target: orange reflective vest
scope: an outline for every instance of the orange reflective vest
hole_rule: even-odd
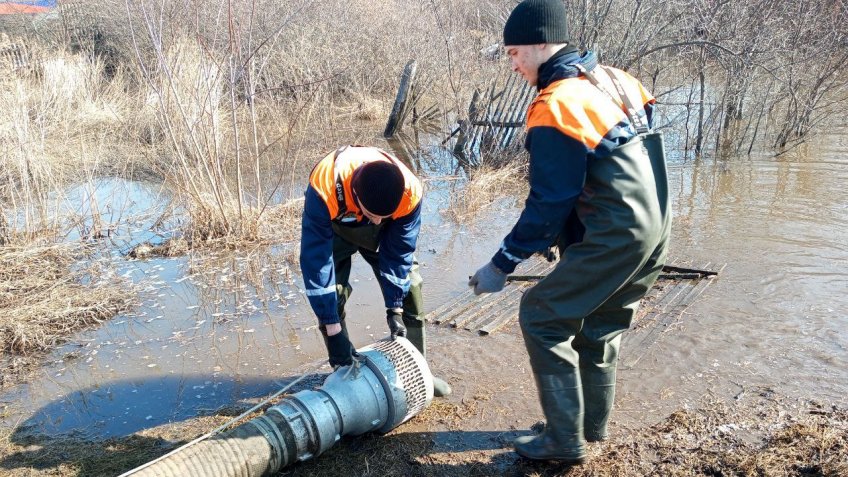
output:
[[[355,170],[364,164],[375,161],[389,161],[395,163],[402,171],[405,181],[405,190],[400,203],[395,211],[391,214],[391,218],[396,219],[410,214],[418,205],[421,199],[423,190],[421,183],[415,175],[400,161],[390,154],[376,147],[354,146],[346,146],[329,154],[316,165],[311,173],[309,182],[312,187],[324,201],[333,220],[349,219],[355,217],[357,221],[361,221],[363,217],[361,211],[353,197],[351,183]]]

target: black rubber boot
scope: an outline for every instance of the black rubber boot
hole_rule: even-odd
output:
[[[615,388],[616,372],[614,368],[606,372],[600,372],[596,370],[581,369],[581,375],[583,390],[583,398],[585,406],[584,423],[584,434],[586,441],[591,442],[602,441],[608,439],[607,425],[613,405],[615,394]]]
[[[405,321],[407,328],[407,334],[406,338],[420,351],[426,360],[426,333],[423,326],[410,326],[417,324],[410,321]],[[433,375],[434,397],[444,397],[449,395],[453,392],[451,386],[445,381]]]
[[[569,373],[546,375],[535,375],[541,403],[546,419],[546,424],[542,433],[536,436],[523,436],[516,439],[514,445],[516,452],[523,457],[536,460],[554,460],[569,464],[581,464],[585,462],[585,444],[583,436],[583,406],[579,371],[575,370]]]

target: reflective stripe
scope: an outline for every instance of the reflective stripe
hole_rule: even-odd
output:
[[[524,260],[509,253],[508,254],[505,244],[505,242],[502,242],[500,248],[501,253],[508,259],[513,262],[516,263],[520,263]]]
[[[327,287],[315,289],[305,289],[305,295],[310,296],[318,296],[337,292],[335,286],[330,286],[332,287]]]
[[[395,276],[391,275],[381,272],[380,275],[384,277],[389,281],[399,287],[404,288],[410,283],[410,279],[408,277],[402,279]]]

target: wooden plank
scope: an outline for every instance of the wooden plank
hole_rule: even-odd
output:
[[[518,318],[518,302],[522,299],[518,297],[511,303],[509,308],[505,310],[499,315],[492,318],[489,322],[482,325],[477,331],[481,336],[489,335],[502,328],[515,319]]]
[[[534,284],[525,282],[523,283],[515,283],[511,290],[505,293],[501,293],[497,301],[502,310],[512,307],[519,301],[525,290]],[[487,315],[484,313],[481,315],[477,315],[476,319],[468,322],[464,327],[467,331],[479,331],[482,326],[496,319],[504,313],[499,313],[492,315]],[[540,274],[535,276],[547,276],[547,273],[556,265],[545,260],[538,260],[534,263],[532,263],[525,273],[532,274]]]
[[[529,287],[525,286],[515,285],[509,290],[501,293],[502,296],[483,309],[478,313],[476,318],[465,324],[464,329],[471,331],[478,330],[484,324],[491,321],[504,313],[506,308],[511,306],[519,298],[523,295],[523,291]],[[487,314],[490,308],[495,308],[494,305],[497,305],[501,312],[500,314]]]
[[[655,313],[656,323],[645,323],[650,328],[642,333],[635,333],[631,332],[625,333],[622,349],[626,350],[625,353],[634,352],[634,356],[625,355],[621,365],[627,368],[632,368],[651,351],[653,345],[657,342],[664,332],[680,319],[685,311],[694,301],[714,280],[716,275],[709,275],[705,277],[690,283],[685,292],[679,292],[675,294],[675,298],[665,303],[660,313],[652,312],[642,320],[650,320]],[[723,271],[725,264],[717,267],[717,273]],[[705,271],[710,264],[708,263],[703,266]]]
[[[503,310],[501,314],[492,318],[488,323],[484,323],[476,332],[483,336],[489,335],[502,328],[514,319],[518,319],[518,308],[517,303],[522,299],[518,296],[508,309]]]
[[[472,308],[472,311],[469,313],[464,313],[457,316],[447,323],[449,327],[455,328],[459,328],[474,317],[479,310],[479,308]],[[491,297],[485,294],[480,296],[474,300],[474,304],[478,305],[487,301],[491,301]]]
[[[438,307],[425,315],[425,320],[439,325],[443,321],[442,317],[447,311],[455,309],[464,303],[467,303],[469,299],[473,296],[473,290],[468,289],[452,300],[449,301]]]
[[[487,299],[485,295],[475,296],[472,291],[470,295],[472,299],[459,306],[447,313],[437,320],[433,320],[438,324],[442,324],[454,320],[459,316],[461,316],[467,311]]]
[[[482,295],[477,297],[473,294],[473,290],[469,288],[452,300],[442,305],[425,315],[425,321],[436,324],[440,324],[451,321],[455,317],[478,303],[487,299],[488,295]],[[553,268],[550,264],[542,260],[528,261],[518,268],[540,273]]]
[[[659,312],[663,311],[679,296],[692,286],[689,281],[682,281],[673,285],[654,303],[650,304],[652,311]]]
[[[661,334],[679,315],[682,311],[674,306],[681,297],[688,295],[696,287],[692,283],[684,282],[674,287],[677,291],[664,296],[671,297],[660,306],[655,308],[639,321],[629,332],[625,333],[624,339],[627,349],[636,349],[640,351],[637,357],[629,362],[627,366],[633,366],[646,354],[648,350],[658,339]],[[647,330],[640,334],[632,333],[637,328]]]

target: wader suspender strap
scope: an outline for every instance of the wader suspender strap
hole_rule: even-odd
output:
[[[343,183],[340,172],[335,168],[335,164],[340,154],[346,150],[346,149],[351,146],[345,145],[336,150],[333,157],[335,176],[335,195],[338,205],[338,214],[333,220],[337,219],[343,216],[347,211],[346,201],[345,196]],[[398,166],[397,160],[381,149],[378,149],[389,161]],[[362,147],[357,145],[356,145],[353,147]]]
[[[337,200],[338,208],[338,212],[334,220],[344,215],[347,211],[346,202],[343,183],[340,172],[335,168],[335,164],[341,152],[342,152],[350,146],[343,146],[335,151],[334,158],[333,157],[335,176],[335,196]]]
[[[624,110],[631,124],[639,135],[651,132],[645,121],[637,112],[632,102],[614,73],[602,67],[601,68],[611,80],[616,89]],[[582,73],[583,73],[592,84],[607,95],[617,104],[619,103],[615,96],[599,82],[593,71],[588,70],[581,64],[578,63],[573,65]]]

